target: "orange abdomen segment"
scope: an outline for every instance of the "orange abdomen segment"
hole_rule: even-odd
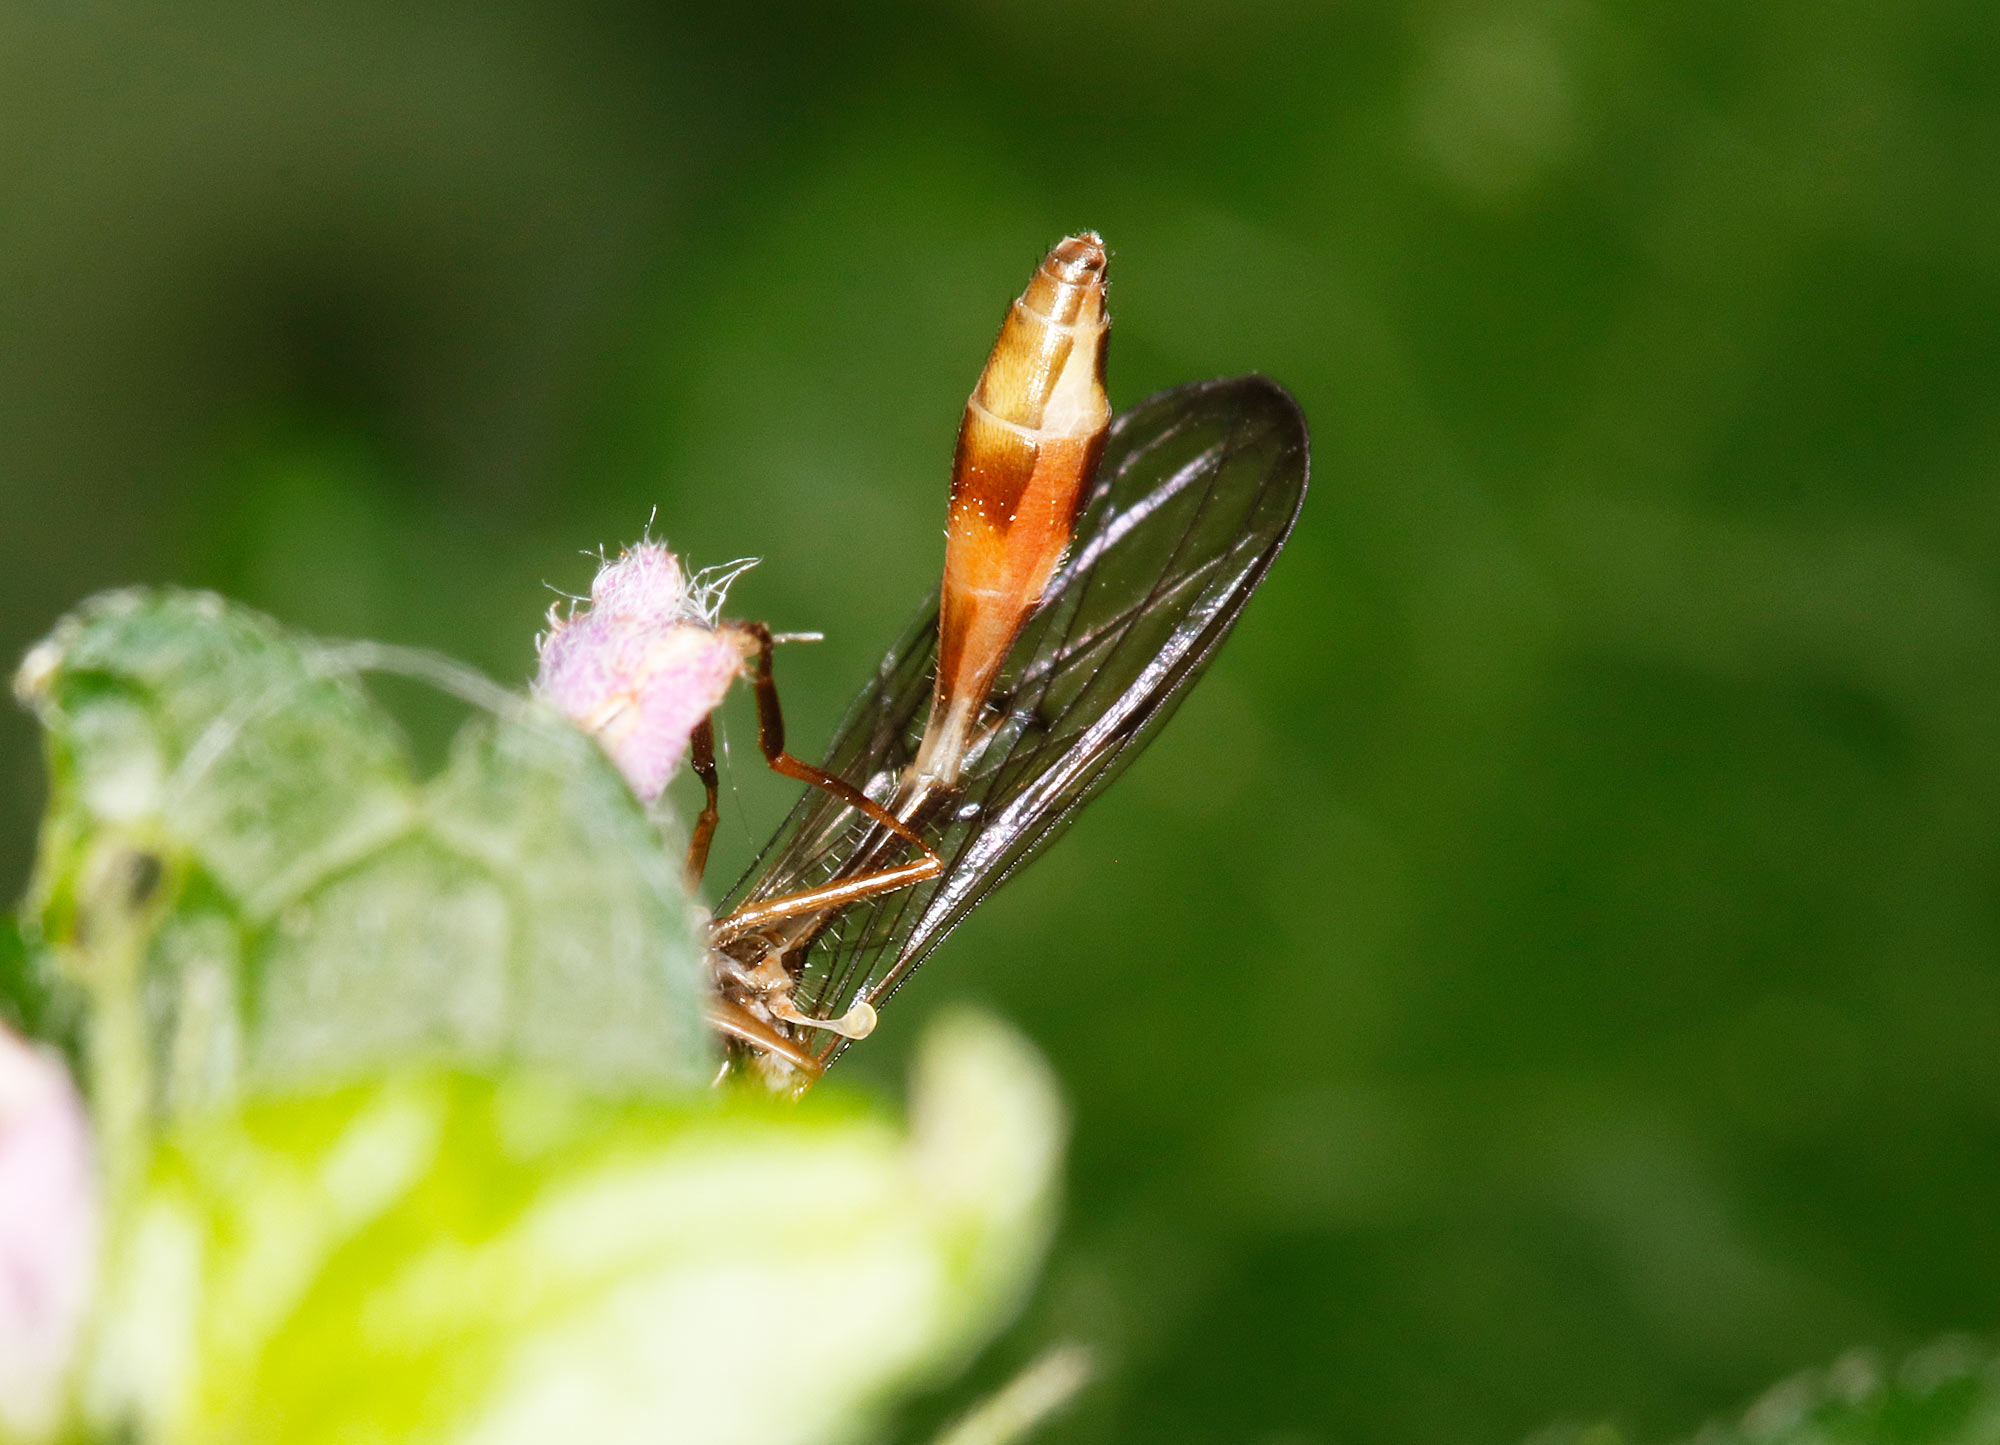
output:
[[[940,624],[939,666],[934,703],[917,763],[917,771],[948,784],[955,779],[975,720],[999,667],[1068,544],[1076,514],[1108,429],[1110,410],[1103,384],[1106,333],[1105,252],[1097,235],[1086,233],[1065,239],[1047,255],[1023,295],[1011,305],[994,350],[964,412],[954,465]]]

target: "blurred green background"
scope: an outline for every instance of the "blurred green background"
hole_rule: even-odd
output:
[[[1056,1063],[1076,1110],[1070,1215],[1044,1285],[987,1373],[1055,1336],[1095,1341],[1105,1368],[1064,1441],[1507,1442],[1564,1419],[1664,1438],[1843,1348],[2000,1324],[2000,6],[1968,3],[1084,3],[829,5],[12,3],[0,14],[0,645],[15,655],[90,590],[141,579],[215,586],[310,629],[440,647],[518,682],[551,585],[582,590],[588,550],[656,529],[699,563],[761,555],[733,610],[828,638],[780,659],[796,742],[811,751],[935,575],[952,430],[1006,302],[1058,234],[1094,225],[1114,246],[1114,401],[1190,378],[1261,369],[1294,388],[1315,427],[1315,489],[1289,552],[1173,728],[1059,848],[966,927],[842,1072],[888,1084],[925,1011],[973,995],[1023,1024]],[[10,713],[0,736],[0,873],[24,878],[41,781],[31,726]],[[723,879],[791,796],[760,773],[738,709]]]

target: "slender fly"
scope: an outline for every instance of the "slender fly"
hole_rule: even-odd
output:
[[[1106,251],[1094,233],[1059,242],[1012,305],[962,418],[954,457],[943,585],[856,698],[818,767],[789,755],[771,672],[772,634],[758,626],[694,618],[717,643],[715,675],[749,673],[758,695],[760,746],[774,768],[813,785],[725,899],[709,930],[715,989],[710,1015],[737,1065],[789,1090],[809,1086],[850,1042],[872,1031],[880,1007],[979,902],[1048,845],[1150,740],[1212,658],[1283,546],[1303,500],[1308,474],[1308,432],[1292,397],[1262,376],[1198,383],[1159,393],[1113,420],[1104,390]],[[716,778],[708,702],[691,734],[691,763],[708,791],[688,856],[690,876],[699,879],[715,819]]]

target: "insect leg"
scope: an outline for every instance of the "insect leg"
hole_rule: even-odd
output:
[[[809,1054],[742,1007],[724,998],[716,997],[709,1000],[706,1007],[708,1021],[718,1032],[783,1060],[794,1067],[811,1075],[817,1075],[819,1067]]]
[[[824,790],[917,848],[923,856],[910,863],[863,874],[746,906],[716,921],[711,930],[712,942],[723,943],[775,921],[830,910],[937,876],[944,866],[940,857],[916,831],[850,784],[787,753],[782,712],[772,671],[772,636],[762,623],[731,624],[755,651],[753,682],[758,711],[760,749],[774,771]]]
[[[718,821],[718,777],[715,759],[713,716],[702,720],[694,729],[690,742],[690,765],[705,787],[705,802],[691,833],[685,865],[687,888],[691,894],[698,889],[704,874],[709,850]]]

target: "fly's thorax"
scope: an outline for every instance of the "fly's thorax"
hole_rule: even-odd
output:
[[[1103,381],[1109,320],[1105,305],[1106,257],[1100,237],[1086,232],[1063,240],[1049,253],[1009,312],[961,423],[954,464],[942,604],[937,702],[923,751],[923,767],[948,781],[955,776],[966,733],[1005,654],[1068,544],[1082,496],[1108,433],[1110,409]]]

